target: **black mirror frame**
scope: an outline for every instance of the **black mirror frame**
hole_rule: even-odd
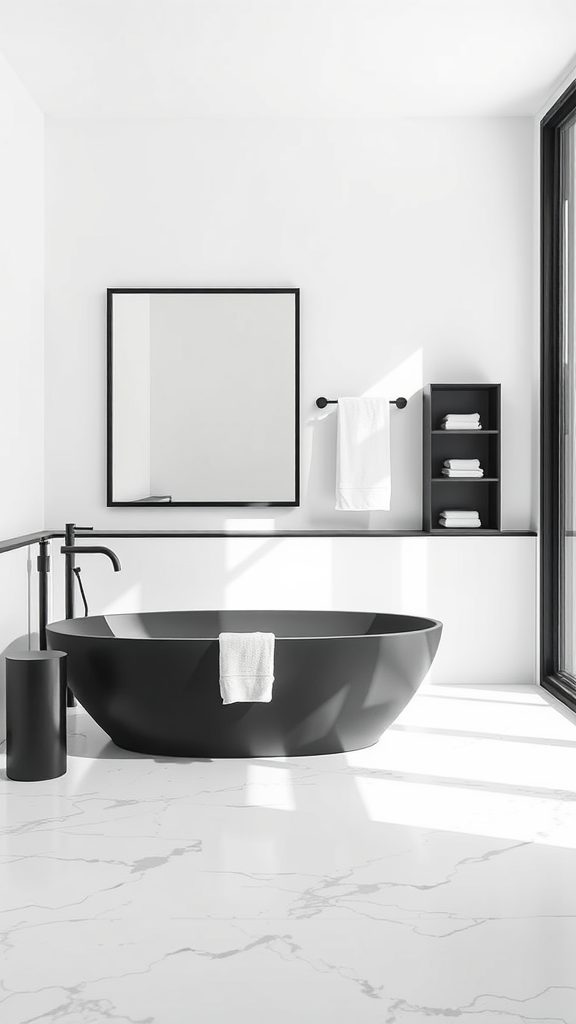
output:
[[[107,507],[152,508],[197,507],[209,508],[224,507],[243,507],[258,508],[281,507],[296,507],[300,505],[300,288],[155,288],[107,288],[107,438],[106,442],[107,460]],[[113,319],[113,297],[117,294],[208,294],[290,294],[294,296],[295,306],[295,357],[294,368],[295,390],[294,441],[295,465],[294,497],[292,501],[256,502],[235,502],[149,501],[144,502],[114,501],[113,494]]]

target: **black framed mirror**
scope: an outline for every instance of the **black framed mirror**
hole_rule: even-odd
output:
[[[234,289],[173,289],[109,288],[107,298],[107,506],[295,506],[299,504],[299,288]]]

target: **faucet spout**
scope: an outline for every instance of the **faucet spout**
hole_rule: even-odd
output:
[[[60,550],[62,554],[85,554],[98,553],[106,555],[112,562],[115,572],[121,571],[121,564],[117,555],[109,548],[102,546],[91,546],[69,545],[63,545]]]

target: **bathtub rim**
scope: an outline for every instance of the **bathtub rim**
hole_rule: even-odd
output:
[[[79,616],[69,619],[56,620],[47,624],[47,629],[64,635],[89,638],[95,640],[118,640],[142,643],[150,641],[169,642],[217,642],[220,634],[213,636],[182,636],[126,637],[107,634],[85,633],[78,629],[73,628],[73,624],[84,623],[88,619],[124,617],[132,615],[137,616],[160,614],[165,615],[192,614],[196,612],[210,614],[259,611],[272,614],[333,614],[387,616],[394,618],[402,618],[429,624],[417,629],[401,630],[378,633],[341,634],[304,636],[282,636],[275,634],[275,642],[299,641],[366,640],[370,638],[379,638],[403,636],[412,636],[443,629],[443,622],[428,616],[404,615],[400,613],[355,611],[340,609],[237,609],[181,609],[128,612],[101,613],[97,615]]]

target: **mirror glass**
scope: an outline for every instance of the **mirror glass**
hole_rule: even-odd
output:
[[[108,505],[298,505],[299,464],[298,394],[299,390],[299,289],[149,289],[108,289]]]

